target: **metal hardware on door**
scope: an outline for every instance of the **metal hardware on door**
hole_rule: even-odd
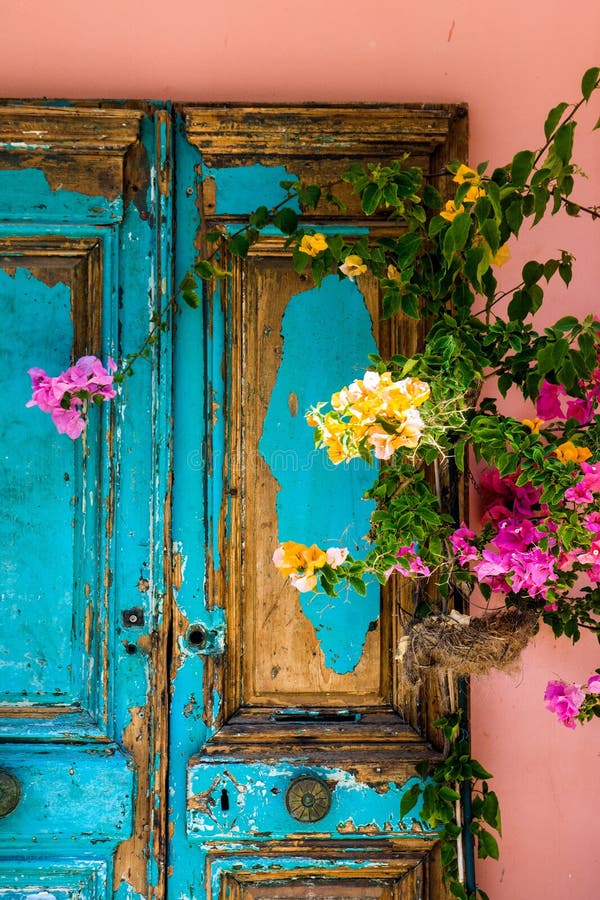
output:
[[[6,770],[0,768],[0,817],[4,817],[10,814],[17,806],[21,797],[21,787],[20,783],[16,777]]]
[[[325,781],[315,776],[302,776],[292,781],[285,793],[285,804],[290,815],[299,822],[317,822],[324,818],[331,808],[332,796],[331,790]]]
[[[201,623],[192,623],[188,628],[186,634],[185,639],[190,650],[206,655],[222,653],[224,642],[224,629],[221,625],[214,628],[209,628],[205,625]]]
[[[144,612],[142,608],[137,606],[123,611],[122,614],[122,619],[124,627],[139,627],[144,625]]]

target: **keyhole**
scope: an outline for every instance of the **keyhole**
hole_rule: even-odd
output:
[[[203,649],[206,647],[208,635],[206,629],[201,625],[193,625],[189,628],[187,637],[190,645],[197,649]]]
[[[222,812],[228,811],[230,807],[229,803],[229,799],[227,790],[224,787],[221,792],[220,803]]]

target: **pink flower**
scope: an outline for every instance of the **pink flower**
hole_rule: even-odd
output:
[[[528,519],[513,516],[498,523],[498,533],[494,539],[494,544],[501,549],[510,550],[525,549],[543,537],[543,533],[538,530]]]
[[[420,557],[416,555],[416,547],[414,542],[409,546],[404,546],[400,547],[396,554],[396,557],[403,559],[403,563],[396,564],[386,571],[385,575],[387,580],[394,571],[400,572],[403,576],[408,577],[412,575],[420,575],[429,576],[431,572],[430,568],[424,563]],[[407,558],[413,554],[413,559]]]
[[[573,399],[568,402],[566,408],[566,418],[575,418],[579,423],[584,424],[588,423],[591,419],[593,414],[593,407],[589,396],[585,399]]]
[[[580,465],[584,475],[583,481],[588,489],[595,492],[600,492],[600,464],[597,463],[591,464],[584,461],[580,463]]]
[[[563,418],[563,414],[559,398],[566,394],[564,386],[551,384],[547,381],[543,381],[537,401],[536,408],[536,412],[539,417],[545,420],[557,418]]]
[[[588,550],[584,553],[580,553],[578,557],[578,562],[583,565],[588,565],[594,567],[600,564],[600,539],[592,541]]]
[[[547,710],[555,713],[560,721],[567,727],[574,729],[576,725],[574,720],[579,713],[581,705],[585,699],[585,693],[576,683],[568,684],[559,680],[548,682],[544,696]]]
[[[588,679],[587,686],[587,691],[591,693],[598,694],[600,693],[600,674],[594,674]]]
[[[26,406],[37,406],[44,412],[50,413],[53,421],[59,433],[63,433],[74,439],[80,436],[86,424],[84,401],[91,400],[108,401],[116,395],[113,384],[116,365],[113,359],[109,358],[106,369],[96,356],[86,356],[80,358],[75,364],[55,377],[50,377],[43,369],[33,368],[27,371],[31,377],[33,394]]]
[[[592,503],[594,499],[590,490],[584,485],[583,481],[580,481],[573,487],[566,490],[564,495],[565,499],[578,505],[582,505]]]
[[[594,511],[585,516],[584,520],[585,526],[590,532],[595,533],[600,533],[600,512]]]

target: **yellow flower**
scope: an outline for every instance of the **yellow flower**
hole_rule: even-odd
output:
[[[444,210],[440,212],[440,216],[448,221],[452,221],[459,213],[464,212],[464,207],[465,206],[461,205],[456,209],[453,199],[446,202]]]
[[[347,276],[350,281],[353,281],[356,276],[363,274],[367,271],[367,267],[360,256],[352,254],[347,256],[343,264],[339,266],[339,270],[345,275]]]
[[[475,170],[461,163],[453,179],[454,183],[462,184],[467,181],[475,185],[480,185],[481,181],[480,177]]]
[[[588,448],[575,445],[571,441],[567,441],[556,448],[555,453],[558,459],[563,463],[571,462],[580,463],[592,456],[592,452]]]
[[[494,256],[489,259],[491,263],[500,267],[509,261],[511,257],[510,255],[510,251],[506,243],[500,247],[497,252]]]
[[[325,237],[322,233],[316,233],[313,235],[304,235],[300,243],[299,248],[300,251],[310,256],[315,257],[320,253],[326,250],[328,246]]]
[[[302,550],[301,555],[304,565],[305,570],[312,572],[316,569],[321,568],[326,562],[326,553],[317,546],[314,543],[313,545]]]
[[[292,583],[300,590],[312,590],[316,584],[315,569],[321,568],[326,562],[326,553],[314,544],[310,547],[293,541],[288,541],[280,545],[275,551],[272,558],[273,562],[284,578],[290,577]]]
[[[532,419],[523,419],[521,423],[525,426],[529,428],[531,433],[536,434],[540,433],[540,429],[544,422],[544,420],[536,417]]]
[[[391,280],[395,281],[401,284],[401,274],[397,268],[393,265],[389,264],[387,268],[387,278]]]

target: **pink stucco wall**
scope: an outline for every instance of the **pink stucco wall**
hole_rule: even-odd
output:
[[[600,4],[595,0],[504,0],[503,4],[470,0],[431,0],[410,5],[399,0],[262,0],[226,0],[210,5],[204,0],[104,0],[96,6],[76,0],[13,0],[3,5],[1,21],[0,94],[11,97],[138,97],[198,100],[303,101],[467,101],[470,107],[471,161],[505,162],[518,148],[538,146],[545,112],[558,101],[575,97],[583,70],[600,62]],[[475,754],[494,772],[505,820],[500,862],[481,865],[481,883],[494,900],[594,900],[600,896],[600,846],[595,834],[596,812],[600,805],[600,721],[572,733],[555,722],[543,707],[542,694],[548,676],[584,680],[600,661],[596,642],[585,642],[575,653],[567,642],[558,645],[544,632],[526,654],[523,672],[474,682],[472,699]],[[526,258],[545,258],[559,248],[570,248],[577,257],[576,276],[567,296],[555,289],[555,311],[597,311],[600,276],[600,225],[560,220],[523,238]],[[591,177],[580,196],[591,202],[600,200],[600,135],[590,136],[590,127],[600,113],[598,101],[586,117],[576,156]]]

